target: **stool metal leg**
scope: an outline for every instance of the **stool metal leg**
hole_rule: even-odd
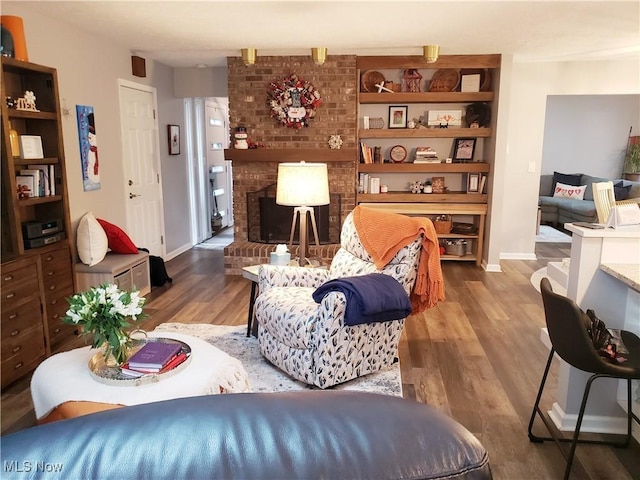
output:
[[[246,335],[248,338],[251,334],[254,310],[254,306],[256,297],[256,291],[257,283],[254,281],[252,281],[251,287],[249,309],[247,323],[247,331]]]

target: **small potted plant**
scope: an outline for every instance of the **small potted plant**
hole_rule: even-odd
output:
[[[640,181],[640,135],[635,137],[630,137],[628,146],[626,150],[623,171],[623,175],[626,180],[635,181]],[[631,143],[633,139],[634,143]]]

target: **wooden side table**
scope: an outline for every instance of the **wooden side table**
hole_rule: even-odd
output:
[[[260,265],[250,265],[242,268],[242,276],[252,282],[251,287],[249,306],[248,316],[247,323],[247,331],[246,335],[248,338],[251,334],[254,312],[254,306],[258,291],[257,287],[258,283],[258,274]]]

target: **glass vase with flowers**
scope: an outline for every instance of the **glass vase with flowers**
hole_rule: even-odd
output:
[[[143,312],[145,298],[140,296],[138,291],[129,292],[121,290],[114,284],[102,284],[85,292],[76,294],[68,298],[69,308],[62,320],[64,323],[82,326],[82,335],[93,335],[92,348],[102,347],[106,364],[112,363],[119,366],[126,362],[129,349],[133,343],[129,332],[135,324],[147,316]]]

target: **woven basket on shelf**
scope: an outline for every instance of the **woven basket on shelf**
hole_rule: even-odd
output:
[[[451,232],[452,226],[452,221],[450,215],[440,215],[433,220],[434,227],[437,234],[447,234]]]

